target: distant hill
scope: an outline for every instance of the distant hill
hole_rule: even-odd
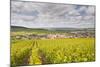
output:
[[[25,28],[27,27],[15,26],[11,26],[11,28]]]
[[[11,31],[30,31],[28,32],[35,31],[47,31],[49,30],[38,28],[29,28],[18,26],[11,26]]]
[[[47,31],[58,32],[62,32],[75,31],[94,31],[96,29],[92,28],[29,28],[18,26],[11,26],[11,31],[42,31],[43,32],[44,31],[49,32]]]

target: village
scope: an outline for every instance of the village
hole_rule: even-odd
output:
[[[96,36],[94,34],[87,32],[72,32],[68,33],[63,33],[49,34],[34,34],[30,33],[32,34],[19,35],[14,36],[16,40],[17,39],[56,39],[69,38],[94,38]]]

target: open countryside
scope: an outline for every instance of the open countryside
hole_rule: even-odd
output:
[[[95,61],[95,6],[93,5],[86,5],[68,4],[53,3],[26,1],[19,1],[11,0],[11,33],[10,31],[11,37],[11,67],[22,66],[33,66],[38,65],[55,64],[70,63],[87,62],[91,62]]]
[[[54,64],[63,63],[84,62],[95,61],[95,45],[94,30],[92,29],[93,30],[88,29],[85,31],[82,29],[78,31],[76,30],[70,31],[66,30],[66,31],[64,30],[57,32],[57,30],[54,31],[54,28],[53,31],[44,29],[40,31],[37,31],[40,29],[34,29],[24,28],[24,27],[22,28],[14,26],[12,29],[11,36],[12,37],[11,42],[12,43],[11,50],[11,62],[12,66],[28,65],[32,65],[49,64]],[[17,31],[13,31],[13,29],[17,29]],[[29,30],[26,30],[27,29]]]

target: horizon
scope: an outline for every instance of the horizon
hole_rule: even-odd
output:
[[[33,28],[29,28],[32,29],[48,29],[57,28],[57,27],[37,27]],[[11,27],[20,27],[24,28],[28,28],[30,27],[20,26],[12,26],[11,24]],[[61,28],[59,29],[64,28],[70,28],[74,29],[71,27],[59,27],[58,28],[58,29]],[[81,29],[96,29],[94,28],[80,28]],[[75,29],[80,29],[78,28],[74,28]]]

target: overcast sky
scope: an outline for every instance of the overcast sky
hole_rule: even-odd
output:
[[[61,4],[48,3],[32,2],[27,2],[23,1],[25,2],[19,1],[12,1],[11,4],[11,25],[14,26],[22,26],[30,28],[43,28],[47,27],[50,28],[48,27],[64,28],[64,27],[69,28],[69,27],[72,28],[94,28],[95,20],[95,8],[94,6],[84,5],[77,5]]]

